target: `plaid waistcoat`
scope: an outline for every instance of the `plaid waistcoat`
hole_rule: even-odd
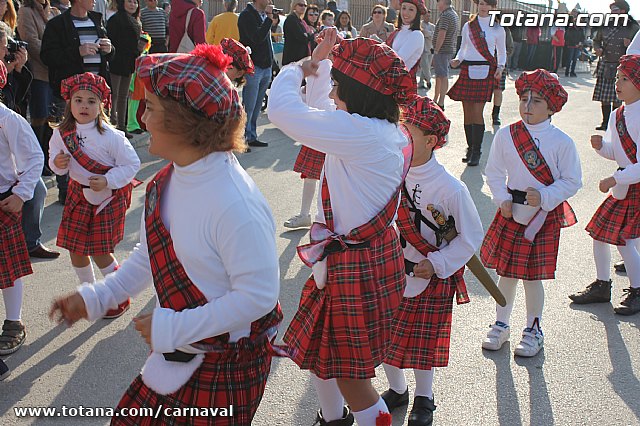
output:
[[[617,109],[616,116],[616,129],[621,142],[623,148],[628,158],[633,164],[637,164],[637,145],[631,137],[626,126],[626,121],[623,113],[624,111],[624,105]]]

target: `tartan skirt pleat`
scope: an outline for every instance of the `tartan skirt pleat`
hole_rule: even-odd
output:
[[[131,184],[114,192],[114,198],[100,213],[94,214],[98,207],[88,203],[84,197],[81,184],[70,179],[67,197],[57,238],[57,246],[67,249],[73,253],[88,256],[109,254],[114,252],[117,244],[123,240],[126,213],[131,201]]]
[[[193,415],[175,416],[162,410],[159,417],[141,416],[113,417],[110,425],[121,426],[182,425],[210,426],[229,426],[233,425],[242,426],[250,425],[262,398],[271,366],[272,355],[266,343],[259,346],[237,352],[215,353],[207,353],[201,366],[184,386],[174,393],[167,395],[160,395],[145,385],[140,375],[135,379],[125,393],[118,405],[118,410],[125,408],[136,411],[141,408],[151,408],[154,413],[161,404],[163,409],[170,409],[196,407],[201,409],[233,407],[233,417],[197,416]]]
[[[456,280],[463,277],[457,277],[447,280],[433,278],[425,290],[416,297],[408,298],[403,298],[398,311],[392,323],[392,342],[385,363],[403,369],[412,368],[425,370],[437,367],[444,367],[448,366],[453,305],[456,289]]]
[[[371,241],[369,248],[351,249],[341,253],[329,254],[327,284],[322,290],[318,289],[312,276],[305,284],[298,309],[284,336],[284,340],[295,352],[291,359],[301,368],[310,370],[321,379],[339,378],[362,379],[375,377],[375,368],[384,361],[390,344],[391,323],[400,304],[405,285],[405,276],[401,246],[395,228],[389,227],[380,238]]]
[[[471,79],[469,76],[468,65],[463,63],[461,69],[459,76],[452,88],[448,91],[447,95],[453,100],[466,102],[485,103],[491,101],[494,89],[498,86],[494,76],[496,68],[491,65],[487,78],[480,80]]]
[[[320,180],[320,178],[325,159],[325,154],[303,145],[300,150],[293,168],[295,172],[301,173],[301,178],[306,179],[304,178]]]
[[[607,103],[614,102],[618,103],[621,102],[618,98],[616,93],[615,86],[615,78],[609,79],[604,78],[604,70],[605,66],[600,60],[597,65],[596,72],[596,82],[593,93],[592,100]]]
[[[596,211],[592,218],[585,228],[594,239],[603,242],[614,245],[626,245],[627,240],[635,239],[640,237],[640,183],[631,185],[629,187],[627,195],[624,200],[618,200],[609,195]]]
[[[0,247],[2,247],[2,254],[0,257],[0,289],[13,287],[15,280],[32,273],[31,263],[23,231],[21,225],[21,213],[13,213],[5,212],[0,210]]]

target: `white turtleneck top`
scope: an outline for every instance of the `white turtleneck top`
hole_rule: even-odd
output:
[[[504,28],[498,24],[494,25],[493,27],[489,25],[491,17],[478,17],[476,18],[480,24],[480,26],[485,35],[485,39],[487,43],[489,52],[492,54],[497,51],[497,64],[504,67],[506,62],[506,36]],[[455,58],[460,61],[487,61],[478,51],[473,44],[468,23],[465,23],[461,32],[462,39],[460,48]]]
[[[270,312],[277,303],[279,292],[279,267],[275,239],[275,224],[268,204],[253,181],[231,153],[215,152],[185,167],[174,166],[167,185],[162,193],[160,204],[162,221],[171,234],[177,256],[189,277],[209,302],[202,306],[177,312],[157,305],[153,312],[152,327],[152,349],[160,353],[171,352],[178,348],[186,352],[198,352],[186,345],[228,332],[232,342],[249,335],[251,322]],[[95,284],[86,284],[78,289],[86,304],[90,321],[99,318],[109,309],[131,297],[135,297],[153,283],[143,218],[140,234],[140,242],[119,270]]]
[[[402,25],[401,29],[396,35],[391,46],[392,48],[404,62],[408,70],[412,69],[420,59],[421,56],[424,49],[424,34],[419,30],[410,30],[408,25]]]
[[[541,195],[541,209],[550,212],[564,201],[576,194],[582,185],[580,160],[574,141],[565,133],[551,124],[551,120],[547,120],[541,123],[534,125],[525,124],[551,171],[554,181],[552,185],[546,187],[532,175],[521,159],[517,151],[510,133],[510,126],[504,126],[497,131],[494,137],[485,170],[486,180],[490,188],[494,202],[498,207],[506,200],[512,200],[512,196],[508,192],[508,188],[525,191],[530,187],[538,190]]]
[[[637,161],[634,165],[629,159],[625,152],[617,132],[616,123],[616,114],[617,110],[612,113],[609,119],[608,128],[603,139],[603,147],[598,153],[605,158],[616,161],[619,167],[625,168],[623,170],[615,171],[613,175],[617,183],[625,185],[635,184],[640,182],[640,100],[630,104],[625,104],[624,111],[625,122],[629,134],[635,143],[637,148],[637,152],[636,157]]]

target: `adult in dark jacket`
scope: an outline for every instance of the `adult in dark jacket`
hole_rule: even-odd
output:
[[[283,65],[297,61],[310,55],[310,42],[313,41],[314,35],[309,33],[303,24],[302,19],[307,7],[306,0],[293,0],[291,13],[287,17],[284,23],[283,29],[284,35],[284,46],[282,62]]]
[[[273,21],[272,6],[269,0],[254,0],[239,14],[238,25],[241,43],[251,49],[251,57],[255,67],[254,75],[245,75],[246,83],[243,89],[243,103],[247,116],[247,121],[245,129],[245,139],[248,145],[262,147],[269,145],[257,140],[257,119],[268,87],[272,77],[273,50],[271,42],[271,28]]]
[[[565,76],[577,77],[575,71],[580,52],[580,44],[584,41],[585,37],[583,28],[574,26],[575,20],[573,16],[569,16],[569,25],[566,29],[565,38],[565,48],[567,52],[567,64],[565,70]]]
[[[138,18],[140,11],[138,2],[134,0],[117,0],[117,12],[107,21],[107,33],[117,51],[109,62],[111,75],[112,103],[111,120],[117,122],[117,128],[125,133],[128,138],[132,136],[126,132],[127,108],[127,99],[132,75],[135,70],[135,60],[140,54],[140,36],[142,29],[141,24]]]

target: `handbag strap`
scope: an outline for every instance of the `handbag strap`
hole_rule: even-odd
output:
[[[185,34],[188,34],[188,26],[190,21],[190,17],[192,12],[194,8],[192,8],[188,11],[185,23]]]

